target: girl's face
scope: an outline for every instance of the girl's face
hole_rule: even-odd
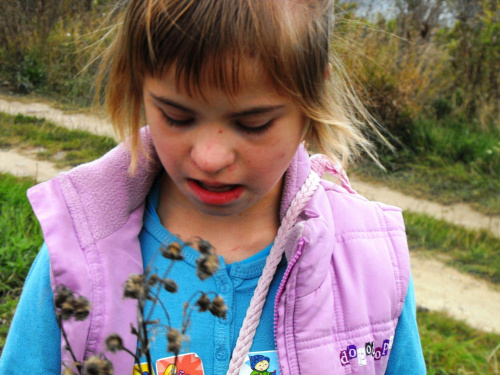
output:
[[[249,64],[242,67],[239,90],[234,96],[229,97],[220,89],[205,86],[202,95],[195,93],[189,96],[185,87],[176,88],[173,68],[160,79],[146,76],[144,87],[144,98],[145,112],[157,153],[170,179],[168,191],[169,197],[179,200],[186,207],[208,215],[225,216],[237,215],[253,209],[255,213],[278,213],[282,178],[293,157],[302,138],[305,125],[305,118],[297,106],[288,97],[278,94],[263,71],[254,65]]]
[[[264,371],[268,369],[269,367],[269,362],[266,360],[265,360],[258,362],[255,366],[255,370],[262,371]]]

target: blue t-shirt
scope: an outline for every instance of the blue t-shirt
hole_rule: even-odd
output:
[[[228,307],[227,319],[214,318],[209,312],[201,313],[193,312],[188,333],[192,336],[190,342],[183,346],[178,362],[178,369],[189,373],[186,369],[203,367],[201,374],[219,374],[227,372],[230,357],[252,296],[270,250],[270,246],[257,254],[243,261],[226,265],[221,257],[221,269],[212,277],[202,282],[195,275],[195,261],[198,255],[197,251],[188,247],[184,248],[185,260],[176,262],[168,276],[178,283],[179,289],[176,295],[161,291],[161,297],[167,308],[171,326],[175,328],[181,328],[183,303],[191,297],[195,291],[215,292],[223,297]],[[50,263],[47,249],[44,245],[32,266],[26,281],[0,362],[0,374],[17,373],[29,369],[42,374],[60,374],[60,333],[55,316],[50,280]],[[404,307],[397,327],[386,374],[425,374],[425,365],[416,323],[416,307],[412,280],[410,281]],[[150,193],[144,217],[144,225],[140,238],[144,264],[151,266],[151,271],[163,276],[158,270],[165,270],[170,261],[157,254],[161,243],[178,240],[162,226],[156,212],[158,192],[157,186]],[[244,365],[250,370],[253,363],[259,358],[270,358],[269,372],[278,370],[275,349],[273,312],[275,296],[286,267],[286,261],[282,260],[271,286],[250,352],[250,359]],[[161,374],[172,362],[172,354],[166,352],[166,327],[167,323],[162,307],[156,306],[151,319],[161,319],[163,324],[154,328],[154,339],[151,345],[153,362]],[[147,313],[151,306],[146,306]]]
[[[234,348],[251,299],[265,265],[266,259],[271,249],[271,245],[246,260],[226,265],[224,259],[220,257],[220,269],[215,275],[203,281],[196,277],[196,260],[199,255],[197,250],[187,246],[183,250],[185,260],[175,262],[168,277],[177,282],[179,288],[177,293],[172,294],[162,290],[160,298],[166,305],[172,327],[179,329],[182,325],[183,303],[189,300],[193,303],[200,293],[193,295],[196,291],[215,292],[223,298],[228,308],[226,319],[218,319],[208,312],[200,313],[196,311],[192,312],[189,332],[192,337],[188,345],[184,346],[180,354],[193,353],[190,358],[181,357],[181,360],[201,362],[205,374],[221,374],[227,372],[231,355]],[[180,241],[163,227],[156,213],[159,191],[156,183],[148,198],[140,240],[144,265],[151,265],[151,272],[157,273],[162,277],[160,270],[166,270],[172,261],[162,257],[158,251],[162,243]],[[255,355],[275,350],[273,313],[274,309],[274,300],[281,280],[286,269],[286,262],[284,258],[279,265],[264,306],[261,320],[256,332],[250,352]],[[170,363],[167,358],[173,355],[167,352],[166,327],[157,327],[154,341],[151,346],[153,363],[163,359],[160,363]],[[160,319],[165,321],[165,314],[161,306],[156,305],[151,320]],[[145,309],[147,314],[151,305],[150,302]],[[190,372],[183,368],[186,374]],[[163,367],[159,367],[160,374]]]

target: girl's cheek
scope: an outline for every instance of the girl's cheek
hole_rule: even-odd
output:
[[[276,160],[279,161],[280,161],[286,158],[287,158],[288,154],[287,156],[287,153],[283,152],[281,152],[277,155]]]

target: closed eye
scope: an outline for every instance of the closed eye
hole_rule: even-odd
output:
[[[194,121],[194,119],[190,118],[189,119],[185,119],[179,120],[181,119],[175,119],[167,115],[164,111],[160,111],[164,119],[170,126],[177,127],[182,127],[191,125]]]
[[[250,125],[239,122],[236,122],[236,125],[239,130],[247,134],[254,135],[258,135],[263,133],[269,129],[273,123],[273,119],[261,125]]]

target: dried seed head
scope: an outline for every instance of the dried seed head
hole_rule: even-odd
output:
[[[65,367],[61,375],[74,375],[73,369],[69,367]]]
[[[125,284],[124,291],[124,296],[129,298],[138,299],[142,298],[145,294],[144,276],[137,274],[131,274],[127,279]]]
[[[227,307],[225,304],[224,300],[220,296],[216,296],[212,301],[210,304],[209,309],[212,314],[217,317],[225,319],[226,317]]]
[[[81,321],[86,319],[90,313],[91,307],[90,303],[87,298],[81,296],[75,301],[74,306],[75,310],[74,311],[74,316],[77,321]]]
[[[84,362],[84,372],[88,375],[113,375],[114,372],[112,363],[108,359],[95,356],[91,356],[88,360]]]
[[[118,351],[123,350],[123,341],[121,337],[117,334],[112,334],[107,337],[105,341],[105,345],[108,351],[113,352],[113,353]]]
[[[174,353],[176,355],[178,354],[182,346],[182,342],[184,339],[184,335],[183,335],[176,329],[172,328],[168,330],[167,335],[168,344],[167,351]]]
[[[203,239],[200,239],[198,245],[198,249],[200,253],[204,255],[211,255],[214,248],[209,242]]]
[[[72,291],[64,285],[62,284],[61,284],[56,287],[56,292],[54,296],[54,303],[56,308],[60,309],[62,306],[62,304],[71,298],[74,299],[74,296]]]
[[[208,310],[211,302],[210,299],[207,294],[203,293],[202,294],[200,297],[197,301],[195,305],[199,307],[198,311],[200,312],[204,312]]]
[[[160,248],[161,253],[164,257],[171,260],[182,260],[184,257],[182,253],[182,245],[177,242],[173,242],[165,246],[166,245],[162,245]]]
[[[219,260],[218,256],[214,254],[208,255],[203,255],[196,260],[197,268],[197,275],[200,280],[204,280],[213,275],[219,268]]]
[[[83,320],[87,318],[89,314],[91,309],[90,304],[87,298],[81,296],[76,299],[74,293],[70,289],[65,286],[61,284],[57,286],[54,298],[54,302],[56,310],[56,314],[63,320],[67,320],[74,316],[76,320]]]
[[[73,296],[70,297],[72,298],[68,298],[62,305],[59,311],[59,314],[63,320],[67,320],[71,318],[75,312],[75,305],[76,301],[75,301]]]
[[[149,285],[153,286],[157,284],[161,279],[158,274],[151,274],[148,279],[148,281]]]
[[[162,280],[165,290],[166,290],[171,293],[176,293],[178,289],[178,285],[177,284],[174,280],[170,279],[163,279],[163,282]]]

